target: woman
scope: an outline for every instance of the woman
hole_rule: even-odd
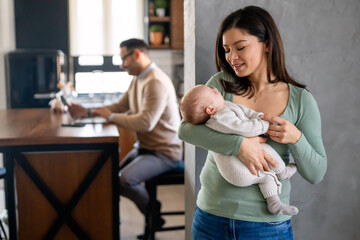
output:
[[[245,106],[258,112],[266,113],[263,119],[270,122],[267,139],[259,137],[247,138],[235,135],[227,135],[214,131],[203,125],[192,125],[183,121],[179,130],[179,137],[185,141],[204,148],[210,150],[200,176],[201,186],[198,197],[192,228],[192,239],[242,239],[294,239],[289,215],[273,215],[267,210],[265,201],[256,185],[245,187],[235,187],[222,178],[210,151],[230,155],[237,155],[253,174],[264,170],[269,171],[269,164],[276,165],[275,161],[261,148],[260,143],[267,141],[279,154],[287,165],[289,161],[289,154],[291,153],[297,165],[300,175],[306,180],[314,184],[321,181],[325,173],[327,165],[326,156],[321,137],[321,122],[320,115],[316,102],[310,93],[305,89],[305,85],[297,82],[288,75],[285,66],[283,47],[279,32],[270,14],[262,8],[249,6],[231,13],[223,22],[218,33],[216,45],[216,64],[219,72],[208,81],[207,85],[220,91],[225,99]],[[279,196],[283,203],[290,204],[290,180],[282,180],[282,192]]]

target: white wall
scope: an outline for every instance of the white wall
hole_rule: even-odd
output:
[[[15,49],[14,16],[13,0],[1,0],[0,3],[0,109],[6,109],[6,95],[5,72],[5,60],[4,62],[5,54],[8,52]]]

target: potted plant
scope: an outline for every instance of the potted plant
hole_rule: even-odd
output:
[[[151,25],[149,29],[150,35],[150,43],[153,45],[159,45],[161,44],[163,40],[163,36],[164,28],[163,26],[158,24],[153,24],[155,25]]]
[[[168,5],[168,1],[166,0],[154,0],[154,4],[156,15],[160,17],[164,17],[165,15],[165,11]]]

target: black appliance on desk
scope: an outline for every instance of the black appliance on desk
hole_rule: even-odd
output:
[[[57,85],[60,80],[67,81],[67,64],[65,54],[59,50],[52,50],[20,49],[8,53],[6,57],[6,73],[7,95],[7,108],[40,108],[49,107],[48,102],[54,97],[56,92],[59,91]]]

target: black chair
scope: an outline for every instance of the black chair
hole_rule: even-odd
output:
[[[167,215],[184,215],[186,211],[176,211],[160,212],[159,214],[159,202],[157,198],[157,187],[161,185],[173,185],[184,184],[184,165],[182,161],[178,167],[146,181],[145,185],[150,197],[149,205],[147,213],[145,217],[145,230],[143,239],[148,240],[155,240],[155,233],[161,231],[169,231],[185,229],[185,225],[177,226],[166,226],[168,227],[159,226],[159,223],[157,221],[159,217]]]
[[[1,240],[4,239],[8,239],[7,236],[5,229],[3,225],[2,220],[0,220],[0,238]],[[6,169],[2,167],[0,169],[0,179],[4,179],[6,174]]]

